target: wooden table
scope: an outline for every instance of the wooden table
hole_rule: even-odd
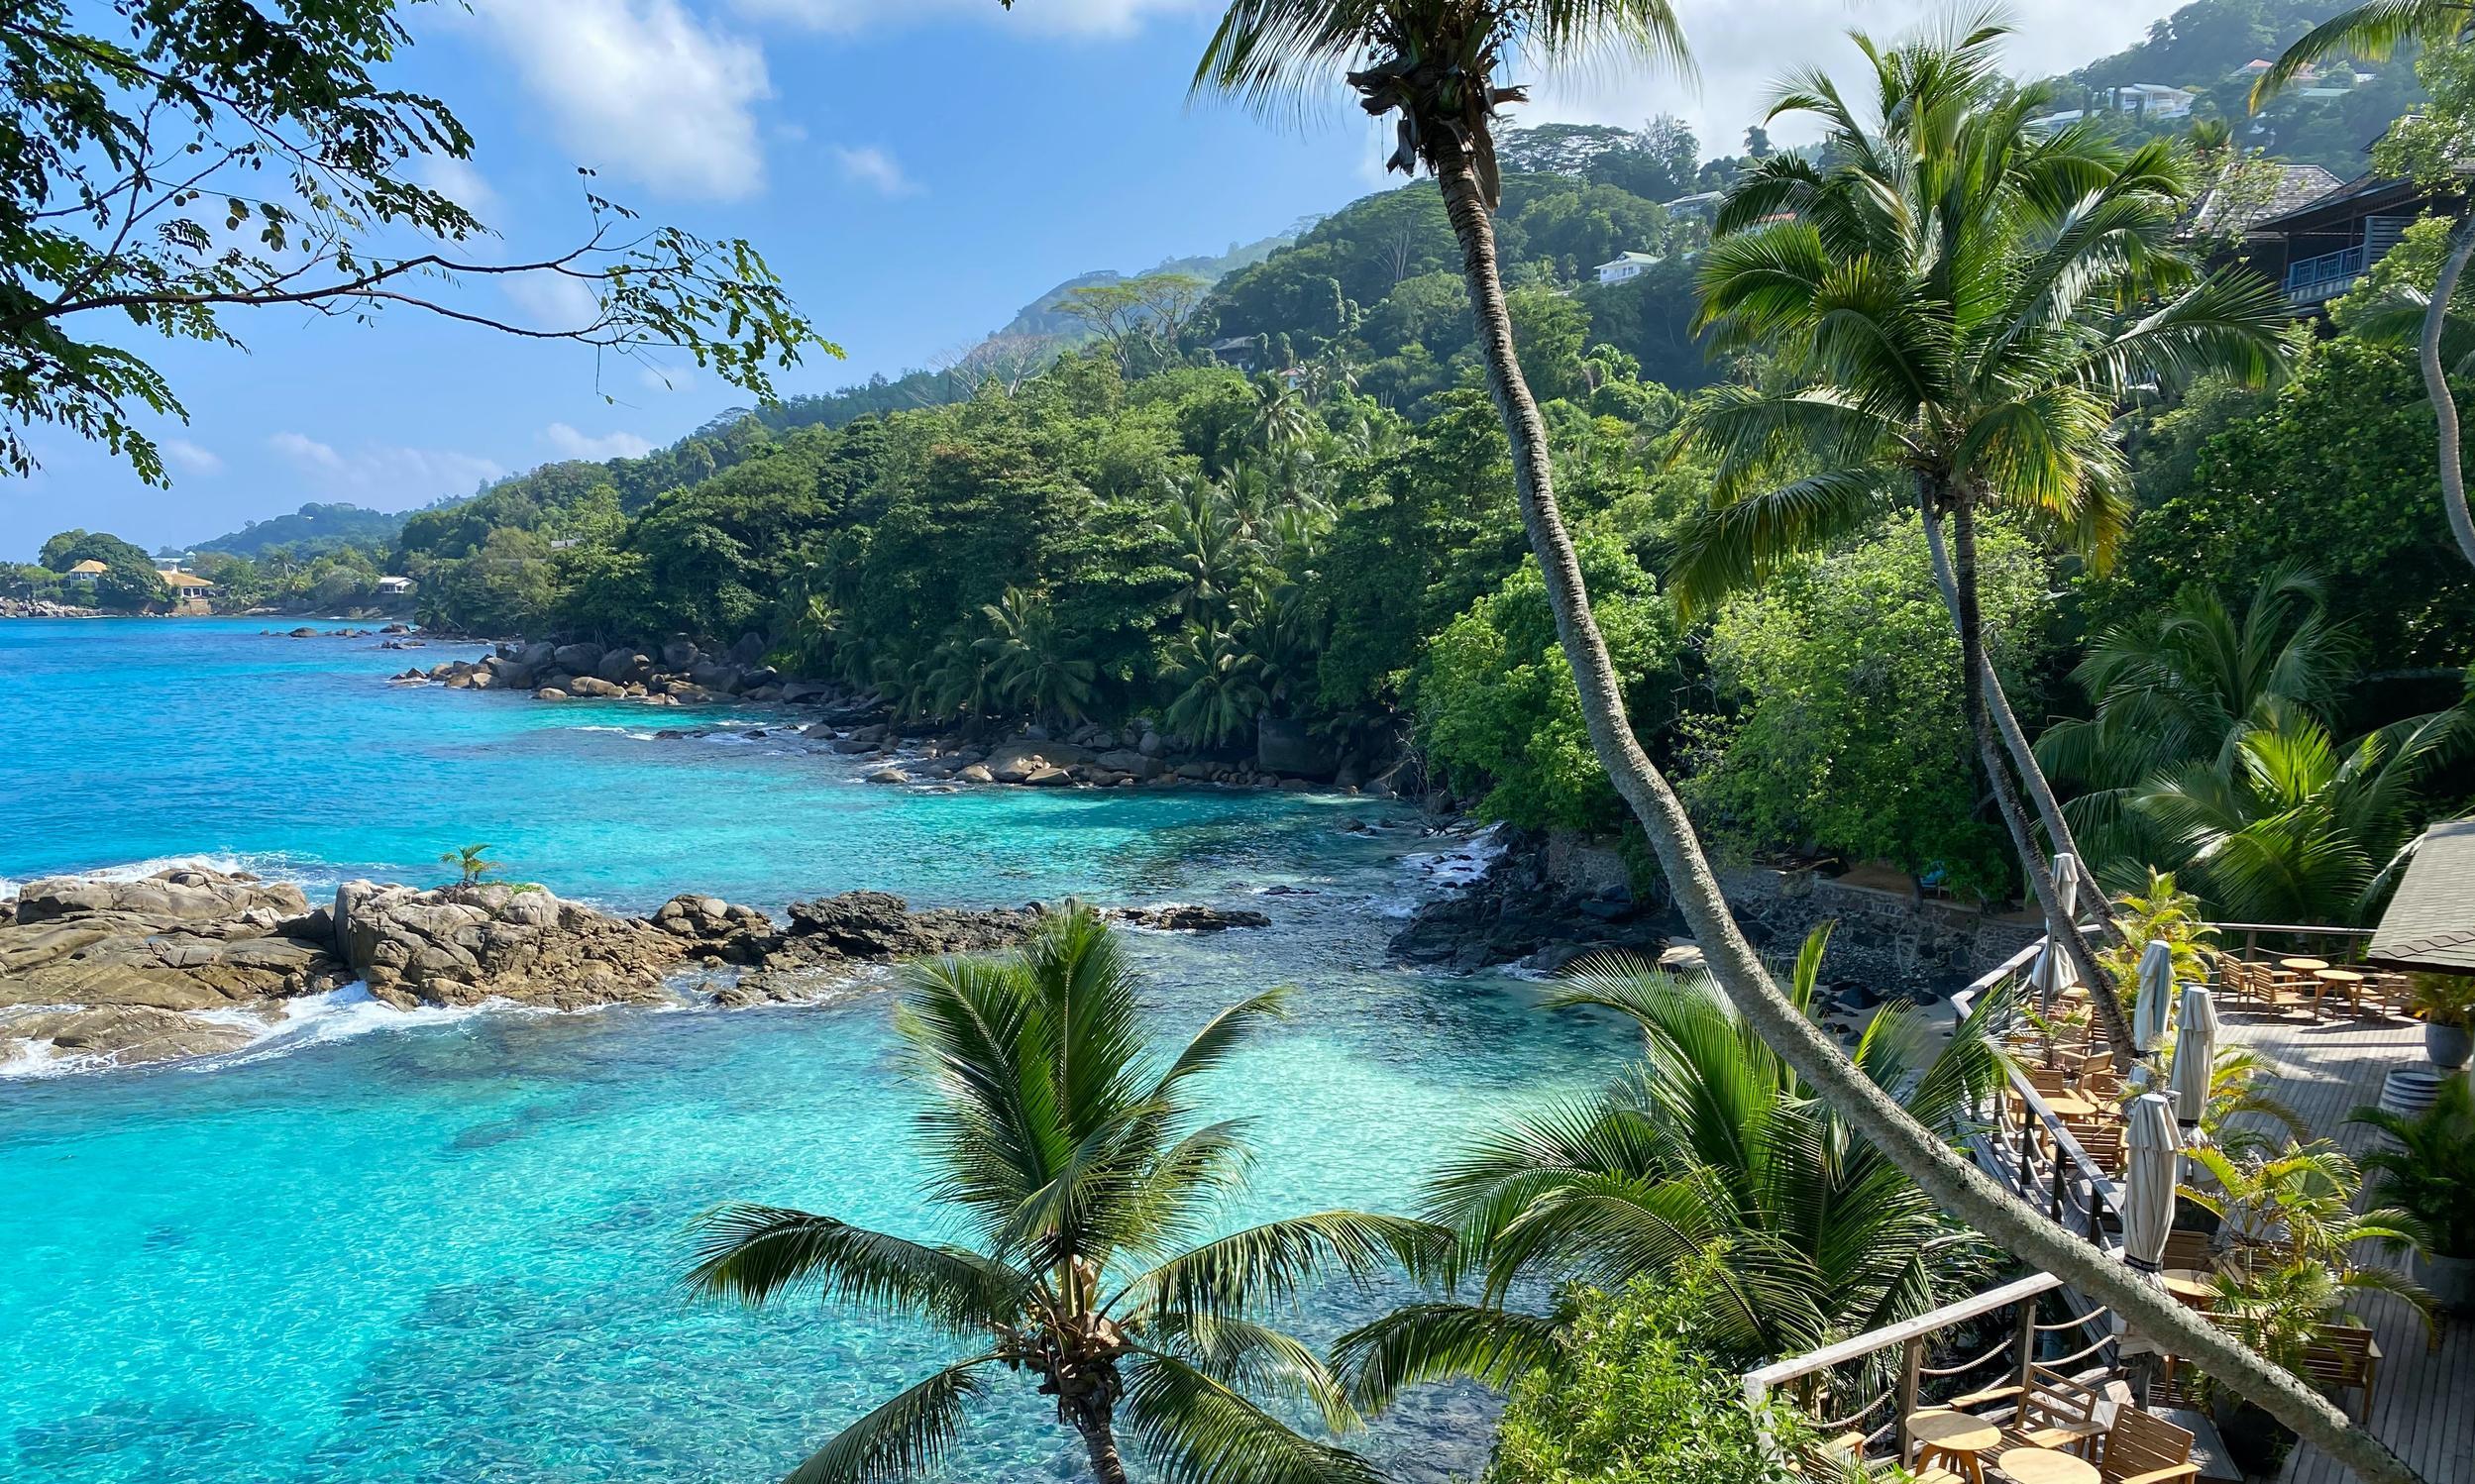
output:
[[[2100,1111],[2100,1105],[2075,1094],[2045,1096],[2044,1100],[2048,1109],[2058,1117],[2092,1117]]]
[[[1917,1466],[1920,1471],[1935,1457],[1947,1459],[1953,1471],[1974,1484],[1983,1484],[1983,1471],[1978,1454],[2000,1443],[1998,1427],[1978,1417],[1947,1408],[1929,1408],[1910,1414],[1905,1420],[1905,1431],[1917,1446]]]
[[[2015,1447],[1998,1454],[1995,1466],[1999,1472],[2020,1484],[2098,1484],[2100,1476],[2098,1468],[2084,1459],[2062,1451],[2035,1447]]]
[[[2277,960],[2279,967],[2301,974],[2310,974],[2332,967],[2326,961],[2306,957],[2297,957]]]
[[[2179,1268],[2165,1270],[2161,1275],[2164,1285],[2170,1294],[2182,1303],[2195,1308],[2203,1307],[2215,1296],[2216,1290],[2210,1273],[2206,1270]]]
[[[2336,968],[2324,968],[2313,972],[2313,977],[2317,984],[2314,996],[2314,1010],[2318,1012],[2321,1000],[2332,991],[2346,993],[2350,1008],[2359,1013],[2361,990],[2367,976],[2360,973]]]

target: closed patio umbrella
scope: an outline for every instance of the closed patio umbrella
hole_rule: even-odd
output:
[[[2152,1092],[2134,1099],[2127,1112],[2124,1172],[2119,1186],[2125,1260],[2145,1273],[2160,1269],[2175,1211],[2179,1155],[2183,1144],[2170,1098]]]
[[[2040,1004],[2047,1007],[2078,979],[2067,956],[2058,950],[2049,940],[2032,964],[2031,983]],[[2078,890],[2078,870],[2075,858],[2069,852],[2055,855],[2052,863],[2061,914],[2066,920],[2075,920]]]
[[[2188,985],[2182,991],[2177,1017],[2178,1033],[2173,1055],[2170,1084],[2178,1118],[2185,1123],[2198,1123],[2206,1105],[2218,1036],[2218,1019],[2209,991],[2203,985]]]
[[[2140,960],[2138,978],[2139,987],[2132,1027],[2135,1050],[2144,1056],[2154,1050],[2163,1038],[2173,1012],[2174,991],[2172,950],[2165,941],[2152,939],[2147,945]]]

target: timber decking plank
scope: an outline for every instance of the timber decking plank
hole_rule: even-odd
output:
[[[2384,1352],[2367,1415],[2369,1429],[2431,1484],[2475,1484],[2475,1328],[2462,1322],[2445,1327],[2439,1348],[2428,1347],[2425,1327],[2406,1307],[2383,1295],[2367,1295],[2360,1306]],[[2421,1023],[2395,1017],[2305,1022],[2272,1016],[2220,999],[2225,1043],[2257,1048],[2275,1059],[2266,1090],[2296,1110],[2315,1136],[2329,1137],[2358,1157],[2367,1148],[2372,1131],[2344,1121],[2355,1107],[2378,1103],[2386,1074],[2392,1067],[2423,1065]],[[2309,1445],[2298,1447],[2279,1477],[2279,1484],[2353,1484],[2350,1472]]]

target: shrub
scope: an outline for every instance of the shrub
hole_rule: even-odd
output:
[[[1567,1293],[1562,1359],[1515,1384],[1501,1422],[1485,1484],[1768,1484],[1788,1478],[1781,1459],[1793,1455],[1806,1428],[1799,1417],[1776,1406],[1759,1414],[1743,1400],[1739,1378],[1695,1341],[1698,1317],[1712,1299],[1708,1276],[1690,1273],[1681,1280],[1638,1280],[1616,1295],[1581,1288]],[[1766,1427],[1778,1447],[1765,1444]]]

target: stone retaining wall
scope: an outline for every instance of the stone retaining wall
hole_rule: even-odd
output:
[[[1991,914],[1968,905],[1830,879],[1812,870],[1786,871],[1739,867],[1720,872],[1721,887],[1741,922],[1768,952],[1789,953],[1815,925],[1826,920],[1838,921],[1825,971],[1828,980],[1875,979],[1879,988],[1928,984],[1943,988],[1971,980],[1995,967],[2040,936],[2043,928],[2031,920]]]

